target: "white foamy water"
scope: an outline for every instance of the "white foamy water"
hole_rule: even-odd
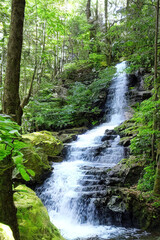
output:
[[[60,230],[62,235],[67,239],[84,239],[96,237],[104,239],[109,239],[118,236],[125,235],[129,232],[134,233],[134,229],[131,230],[126,228],[110,226],[101,224],[96,214],[95,201],[99,193],[101,197],[105,196],[106,190],[105,185],[98,185],[104,170],[117,164],[123,157],[124,152],[123,147],[119,146],[119,137],[117,136],[111,141],[109,147],[103,150],[103,154],[95,153],[102,144],[101,138],[104,136],[106,129],[111,130],[125,120],[125,109],[127,105],[125,96],[127,89],[127,77],[124,71],[126,67],[126,63],[124,62],[116,65],[117,69],[117,73],[112,82],[109,92],[106,107],[110,107],[109,114],[109,121],[93,129],[88,131],[84,135],[79,135],[77,140],[69,144],[68,155],[65,161],[61,163],[53,163],[54,170],[50,178],[46,180],[44,184],[36,190],[43,201],[49,213],[51,220]]]

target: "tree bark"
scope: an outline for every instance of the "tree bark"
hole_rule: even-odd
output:
[[[4,85],[3,107],[3,112],[7,114],[12,116],[13,120],[17,122],[19,125],[21,124],[22,110],[20,106],[19,88],[20,74],[20,65],[22,48],[23,36],[23,28],[24,16],[25,4],[25,0],[12,0],[12,7],[11,18],[10,31],[8,45],[7,59],[6,74]]]
[[[108,0],[105,0],[104,3],[105,17],[105,32],[107,32],[108,26]]]
[[[10,157],[7,157],[5,160],[1,161],[0,162],[0,222],[1,222],[10,226],[13,232],[13,233],[15,240],[19,240],[20,238],[19,233],[17,220],[16,215],[16,209],[14,205],[13,199],[12,182],[12,172],[13,168],[12,167],[12,163]]]
[[[108,0],[104,0],[104,7],[105,23],[105,36],[106,50],[106,54],[105,52],[106,57],[106,61],[108,64],[109,65],[111,64],[112,52],[111,40],[110,37],[107,36],[108,28],[109,28],[108,19]]]
[[[157,157],[156,162],[157,160],[156,176],[154,184],[154,194],[156,194],[160,195],[160,143],[157,150]]]
[[[159,31],[160,23],[160,9],[159,0],[157,0],[156,15],[155,43],[155,56],[154,75],[154,100],[155,102],[160,99],[160,71],[159,67],[160,61],[160,29]],[[155,161],[156,159],[157,164],[155,181],[154,186],[154,193],[160,195],[160,145],[156,146],[156,142],[159,142],[159,140],[154,132],[152,136],[152,161]],[[153,130],[156,131],[156,130],[160,131],[160,109],[159,105],[156,104],[156,106],[153,115]]]
[[[96,0],[96,8],[95,12],[96,18],[96,22],[98,19],[98,9],[99,11],[98,6],[98,0]]]
[[[91,0],[87,0],[86,11],[86,15],[88,23],[91,16]]]

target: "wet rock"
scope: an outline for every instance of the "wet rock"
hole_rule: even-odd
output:
[[[129,96],[130,104],[131,106],[138,102],[141,102],[151,97],[152,96],[151,91],[138,91],[137,89],[133,89],[129,91]]]
[[[106,185],[109,186],[119,186],[123,184],[123,179],[118,177],[107,177],[106,180]]]
[[[127,185],[132,186],[136,184],[137,184],[144,167],[144,162],[136,161],[136,158],[135,158],[131,156],[129,159],[125,159],[123,160],[111,169],[108,172],[106,178],[106,182],[108,186],[120,186],[122,187]],[[130,165],[127,164],[129,163]]]
[[[118,136],[116,135],[107,135],[103,136],[101,140],[102,142],[108,140],[113,140]]]
[[[114,196],[114,194],[110,199],[107,205],[110,210],[114,212],[123,213],[125,212],[126,208],[125,204],[118,196]]]
[[[114,140],[117,136],[116,132],[114,130],[110,130],[108,128],[105,132],[105,134],[101,139],[102,142],[109,140]]]
[[[116,131],[115,130],[111,130],[107,129],[106,131],[105,129],[105,135],[116,135]]]

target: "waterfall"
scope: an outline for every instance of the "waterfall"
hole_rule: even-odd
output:
[[[122,227],[116,227],[110,224],[110,220],[109,216],[103,216],[103,213],[98,213],[95,203],[97,199],[105,197],[106,192],[105,179],[106,170],[119,162],[124,157],[124,150],[122,146],[118,145],[119,141],[119,136],[112,134],[108,147],[103,147],[102,137],[104,136],[106,130],[112,130],[122,122],[125,120],[125,110],[127,106],[126,98],[125,97],[127,89],[127,76],[124,70],[126,67],[126,62],[121,63],[116,65],[117,71],[112,81],[109,91],[108,98],[106,104],[107,113],[107,118],[106,122],[93,129],[88,131],[84,135],[79,135],[77,140],[69,144],[67,158],[61,163],[53,163],[54,170],[49,179],[46,180],[42,186],[37,189],[37,193],[44,203],[49,213],[52,222],[61,230],[61,234],[67,239],[85,239],[89,238],[104,239],[108,239],[125,234],[128,230]],[[100,152],[101,147],[104,150]]]

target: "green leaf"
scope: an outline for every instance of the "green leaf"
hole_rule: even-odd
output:
[[[13,130],[9,131],[9,133],[17,136],[21,136],[21,134],[17,131],[19,130]]]
[[[19,156],[12,157],[13,160],[16,165],[18,164],[22,164],[23,162],[23,154],[21,155],[17,155]]]
[[[26,171],[24,167],[19,167],[18,169],[22,177],[25,181],[30,181],[30,178]]]
[[[27,169],[27,171],[30,175],[34,177],[35,176],[35,172],[33,170],[29,169]]]

